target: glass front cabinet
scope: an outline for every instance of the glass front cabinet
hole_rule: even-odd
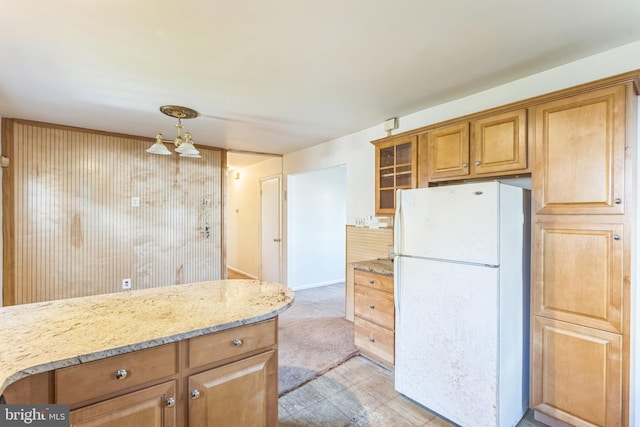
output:
[[[417,184],[417,136],[387,138],[372,142],[376,147],[375,169],[376,177],[375,199],[376,207],[376,215],[386,216],[395,214],[395,195],[397,189],[405,189],[416,188]]]

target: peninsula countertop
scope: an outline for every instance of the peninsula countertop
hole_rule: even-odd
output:
[[[83,297],[4,307],[0,308],[0,395],[11,382],[30,375],[194,337],[272,318],[283,312],[294,302],[294,292],[283,284],[253,280],[220,280]]]

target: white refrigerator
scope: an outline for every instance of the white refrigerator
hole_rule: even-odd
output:
[[[515,426],[528,408],[529,312],[529,222],[530,191],[494,181],[398,191],[394,227],[394,268],[396,316],[395,387],[400,393],[454,423],[464,427]]]

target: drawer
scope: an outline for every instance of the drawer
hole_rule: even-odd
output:
[[[355,269],[354,272],[354,285],[360,285],[365,286],[379,290],[385,292],[394,293],[394,280],[392,276],[388,276],[367,272],[360,270]]]
[[[172,343],[161,346],[116,356],[83,364],[55,370],[55,387],[56,403],[71,404],[88,400],[132,387],[175,374],[177,370],[177,343]],[[126,370],[126,375],[118,377],[118,371]]]
[[[363,286],[356,286],[354,290],[354,309],[355,315],[386,328],[394,330],[395,326],[395,311],[393,295]]]
[[[247,353],[263,348],[275,345],[277,341],[277,332],[275,319],[268,321],[239,327],[194,338],[189,340],[189,367],[196,367]]]
[[[363,355],[368,356],[390,367],[394,366],[395,360],[395,335],[393,331],[386,329],[355,316],[354,323],[354,343]]]

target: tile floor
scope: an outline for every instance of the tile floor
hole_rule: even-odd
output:
[[[422,426],[435,427],[443,427],[452,425],[396,392],[393,386],[393,373],[363,357],[357,356],[297,389],[279,398],[279,426],[284,427],[322,426],[331,427],[347,426],[364,427]],[[517,427],[537,427],[545,425],[534,420],[531,412],[528,412]]]

